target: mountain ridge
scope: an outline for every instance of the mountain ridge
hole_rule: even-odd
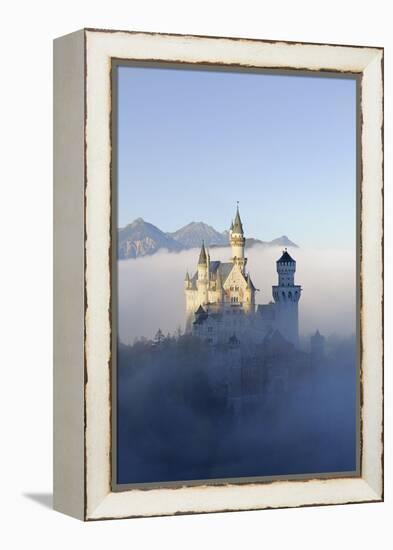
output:
[[[166,249],[170,252],[178,252],[200,247],[202,242],[207,246],[213,248],[230,246],[228,241],[229,231],[219,232],[213,227],[203,222],[191,222],[180,228],[174,232],[164,232],[156,226],[146,221],[142,218],[137,218],[132,222],[123,227],[118,229],[117,235],[118,241],[118,259],[126,259],[150,256],[162,249]],[[263,241],[259,239],[251,237],[246,239],[246,249],[256,245],[271,246],[280,246],[298,248],[298,245],[291,241],[286,235],[283,235],[271,241]]]
[[[220,233],[211,226],[202,222],[195,222],[193,221],[172,233],[166,233],[186,248],[195,248],[200,246],[203,240],[206,246],[218,245],[226,246],[227,242],[227,237]]]
[[[143,256],[152,255],[160,249],[164,248],[171,252],[177,251],[181,251],[182,247],[175,240],[168,237],[166,233],[162,232],[159,228],[140,218],[138,218],[123,228],[118,229],[118,259],[124,259],[135,258]]]

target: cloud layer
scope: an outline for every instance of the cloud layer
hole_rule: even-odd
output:
[[[159,328],[165,332],[173,333],[177,328],[184,328],[185,315],[184,278],[187,268],[191,274],[195,271],[199,251],[193,249],[177,253],[169,253],[161,251],[152,256],[118,262],[118,290],[119,336],[124,343],[132,343],[135,338],[146,337],[151,339]],[[326,335],[334,334],[345,337],[356,332],[356,262],[355,251],[335,250],[318,250],[295,249],[290,252],[297,262],[296,283],[301,285],[303,290],[299,306],[299,322],[300,334],[306,336],[318,329]],[[261,290],[257,293],[257,303],[266,303],[272,300],[271,287],[277,282],[276,261],[283,251],[279,248],[268,248],[256,246],[247,251],[249,270],[255,286]],[[227,261],[230,253],[229,248],[211,249],[211,259]]]

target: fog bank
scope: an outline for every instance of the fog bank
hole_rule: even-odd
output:
[[[118,261],[118,290],[119,336],[124,343],[131,343],[138,337],[152,338],[159,327],[165,333],[184,328],[185,314],[184,279],[186,270],[194,274],[200,251],[193,249],[177,253],[168,253],[162,250],[152,256],[135,259]],[[297,263],[295,282],[301,285],[303,290],[299,306],[299,324],[300,334],[306,336],[318,329],[325,335],[336,334],[340,336],[347,336],[355,333],[356,313],[356,260],[355,251],[308,249],[289,249],[290,253]],[[272,300],[272,285],[277,283],[276,262],[282,252],[281,248],[255,246],[246,251],[248,259],[248,268],[255,286],[260,290],[255,297],[258,304],[267,303]],[[229,261],[230,248],[215,248],[210,250],[211,260]]]

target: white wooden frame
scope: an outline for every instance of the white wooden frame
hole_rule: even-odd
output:
[[[54,52],[55,223],[54,438],[54,508],[84,520],[285,507],[379,501],[383,500],[383,254],[383,50],[379,48],[276,42],[255,40],[91,30],[85,29],[55,40]],[[111,373],[110,279],[111,145],[110,125],[111,109],[111,61],[115,59],[230,65],[245,67],[359,73],[361,77],[361,217],[360,221],[361,299],[361,473],[359,477],[326,479],[273,481],[268,483],[252,483],[155,488],[117,492],[111,491]]]

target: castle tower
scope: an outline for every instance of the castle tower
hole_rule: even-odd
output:
[[[312,337],[311,335],[310,342],[310,350],[313,363],[317,365],[321,364],[324,358],[325,354],[325,338],[320,333],[318,329]]]
[[[216,278],[216,288],[217,300],[220,305],[223,302],[224,298],[224,292],[222,282],[222,278],[220,272],[218,272]]]
[[[239,211],[239,207],[237,206],[236,214],[235,219],[232,223],[230,229],[230,243],[232,250],[232,261],[240,267],[243,274],[247,260],[244,255],[245,241],[244,233]]]
[[[186,320],[185,329],[188,333],[191,329],[191,324],[193,319],[193,315],[195,306],[195,301],[194,296],[195,292],[193,289],[192,281],[189,275],[188,270],[185,277],[184,284],[186,304]]]
[[[187,270],[184,282],[184,286],[185,290],[189,290],[191,287],[191,282],[190,277],[188,272]]]
[[[200,252],[197,269],[198,273],[197,285],[198,295],[198,300],[199,304],[208,304],[208,296],[209,274],[209,259],[205,247],[204,242],[202,242],[201,250]]]
[[[272,286],[273,296],[276,306],[278,329],[284,337],[295,345],[298,345],[299,336],[298,325],[298,304],[301,293],[301,285],[295,285],[294,278],[296,270],[296,262],[285,249],[281,257],[277,260],[276,265],[278,276],[278,285]]]

